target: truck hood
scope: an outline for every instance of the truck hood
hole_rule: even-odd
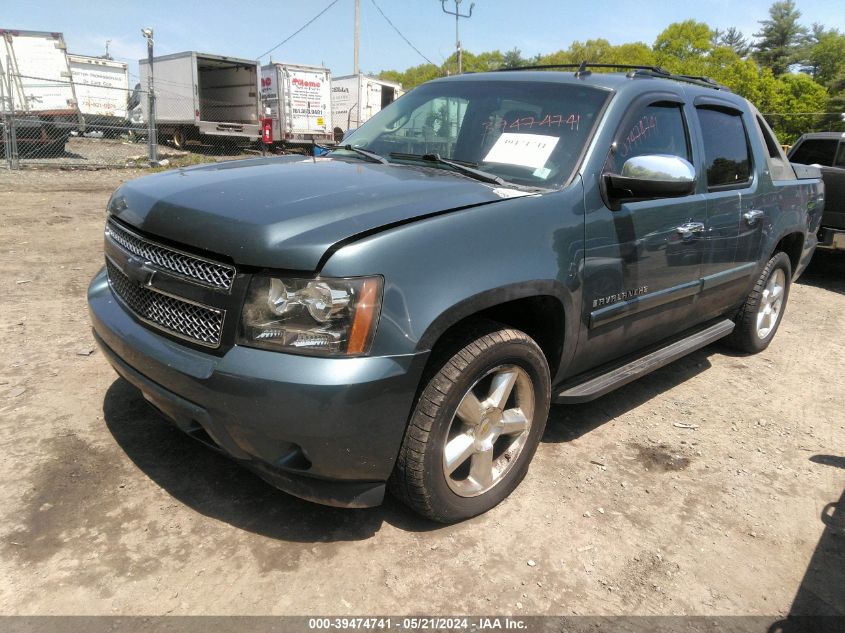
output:
[[[127,182],[113,194],[108,210],[124,222],[154,236],[227,257],[242,265],[298,270],[316,270],[323,255],[335,244],[380,228],[447,211],[496,202],[511,197],[529,195],[523,191],[493,187],[446,170],[412,166],[386,165],[358,160],[288,157],[235,161],[166,172]]]

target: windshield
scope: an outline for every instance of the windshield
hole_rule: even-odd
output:
[[[390,162],[407,162],[415,156],[437,154],[441,157],[474,166],[510,182],[529,186],[550,187],[563,183],[570,177],[601,110],[610,93],[593,87],[550,82],[496,81],[447,81],[428,83],[414,89],[380,112],[342,142],[389,158]],[[443,164],[427,162],[428,165],[451,169]]]

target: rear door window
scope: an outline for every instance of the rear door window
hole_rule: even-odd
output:
[[[713,189],[740,187],[749,184],[751,177],[751,158],[746,129],[740,113],[722,109],[699,107],[697,111],[702,133],[705,158],[705,166],[708,188]]]
[[[838,143],[838,139],[806,139],[797,147],[790,157],[791,162],[808,165],[818,164],[825,166],[832,166],[837,149]]]

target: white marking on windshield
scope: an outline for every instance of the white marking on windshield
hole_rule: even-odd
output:
[[[559,137],[544,135],[509,133],[502,133],[485,158],[485,162],[501,163],[524,166],[537,169],[543,167],[559,141]]]

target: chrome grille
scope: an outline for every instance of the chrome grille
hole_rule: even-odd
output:
[[[234,267],[205,259],[155,242],[140,236],[120,226],[110,219],[106,226],[106,234],[125,250],[137,256],[142,257],[158,267],[188,280],[215,288],[227,290],[231,289],[236,272]]]
[[[184,301],[136,284],[119,269],[111,260],[107,259],[106,263],[110,285],[115,293],[131,311],[144,321],[176,336],[210,347],[218,347],[220,343],[224,316],[223,310]]]

